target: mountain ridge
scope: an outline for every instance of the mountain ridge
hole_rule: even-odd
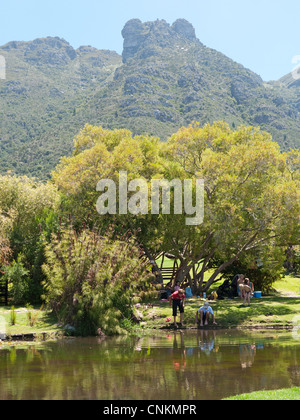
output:
[[[204,46],[196,36],[193,26],[184,19],[178,19],[171,25],[163,20],[143,23],[140,19],[130,19],[122,30],[124,45],[122,56],[111,50],[99,50],[90,46],[81,46],[75,50],[64,38],[54,37],[39,38],[32,41],[11,41],[0,48],[0,54],[5,57],[7,65],[6,80],[0,80],[0,169],[2,173],[11,170],[16,173],[46,178],[62,156],[72,154],[73,138],[86,123],[101,125],[105,128],[128,128],[135,134],[149,133],[164,140],[183,125],[187,125],[193,121],[199,121],[201,125],[216,120],[226,120],[233,128],[243,124],[257,125],[271,133],[283,150],[300,146],[300,84],[291,82],[288,76],[274,82],[264,82],[260,76],[219,52]]]

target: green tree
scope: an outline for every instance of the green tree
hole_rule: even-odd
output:
[[[126,320],[130,320],[132,313],[132,297],[133,293],[148,286],[149,277],[146,270],[146,265],[140,259],[141,252],[130,238],[112,239],[114,234],[112,230],[101,236],[95,232],[85,229],[78,233],[71,228],[63,229],[58,235],[53,235],[51,243],[46,245],[46,262],[43,267],[46,276],[45,287],[45,301],[56,314],[61,322],[70,324],[76,327],[77,332],[82,335],[94,335],[99,328],[106,334],[122,334],[122,327]]]
[[[5,212],[0,206],[0,267],[9,263],[12,253],[10,246],[9,236],[9,232],[11,231],[14,216],[12,212],[9,213]]]
[[[102,179],[113,179],[118,186],[118,171],[127,171],[129,181],[135,178],[142,178],[149,179],[161,171],[159,151],[159,139],[146,136],[140,136],[132,137],[132,133],[127,130],[105,130],[100,127],[86,126],[74,140],[74,156],[62,158],[60,163],[52,174],[53,181],[63,195],[62,211],[66,217],[71,213],[74,224],[80,224],[84,221],[87,225],[92,226],[99,221],[99,216],[96,211],[96,204],[99,194],[96,190],[97,182]],[[126,225],[126,216],[122,220]],[[107,223],[112,223],[110,218]]]
[[[160,252],[167,252],[181,263],[176,278],[181,281],[188,279],[195,293],[207,290],[228,267],[239,259],[250,265],[254,259],[261,259],[264,265],[277,273],[283,262],[285,248],[290,242],[299,240],[299,202],[298,154],[294,151],[287,155],[280,152],[278,144],[274,142],[269,134],[252,127],[241,127],[233,132],[225,122],[217,122],[211,125],[207,124],[201,128],[197,123],[181,129],[171,137],[167,143],[160,143],[158,139],[146,136],[133,136],[126,130],[105,131],[100,127],[86,126],[76,139],[74,156],[64,159],[53,174],[53,180],[63,194],[67,210],[79,224],[84,220],[89,225],[115,223],[116,227],[138,233],[139,241],[149,259],[153,261]],[[99,216],[95,209],[99,194],[95,190],[98,179],[111,178],[118,184],[118,171],[127,171],[129,181],[137,177],[146,180],[150,191],[151,180],[164,178],[168,180],[203,179],[205,183],[205,217],[203,225],[187,226],[185,222],[186,214],[133,215]],[[212,273],[206,283],[207,271]],[[171,191],[172,200],[175,194]]]
[[[39,301],[42,289],[40,285],[41,279],[41,272],[40,268],[43,257],[43,245],[40,240],[41,230],[44,229],[44,220],[47,219],[49,211],[56,212],[60,201],[60,197],[54,184],[48,183],[44,183],[25,177],[7,176],[0,176],[0,239],[0,247],[2,256],[1,260],[6,260],[6,265],[12,260],[17,261],[18,255],[22,253],[22,263],[25,269],[29,271],[27,279],[29,288],[26,297],[32,302]]]
[[[6,267],[5,272],[4,279],[8,281],[10,292],[12,299],[13,304],[18,305],[24,304],[27,302],[29,289],[29,277],[28,279],[29,272],[24,266],[22,259],[24,257],[20,254],[17,259],[12,262],[12,264]]]
[[[280,152],[278,144],[273,142],[270,135],[252,127],[241,127],[236,131],[231,131],[226,123],[216,123],[200,128],[196,125],[183,128],[173,135],[166,146],[169,159],[179,165],[178,174],[183,170],[183,175],[205,180],[205,218],[203,224],[195,228],[181,226],[180,233],[176,230],[177,218],[169,219],[168,229],[165,233],[163,247],[180,259],[179,279],[189,278],[194,291],[199,292],[207,290],[224,270],[239,259],[251,261],[260,258],[265,266],[273,264],[274,268],[282,265],[284,257],[284,249],[299,228],[300,200],[297,185],[290,173],[285,156]],[[204,273],[213,269],[212,274],[204,284]]]

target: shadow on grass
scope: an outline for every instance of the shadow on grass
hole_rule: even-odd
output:
[[[222,328],[226,328],[242,326],[261,325],[274,325],[291,323],[294,316],[300,313],[300,297],[264,297],[261,299],[251,299],[251,307],[240,307],[242,301],[238,299],[231,300],[227,299],[210,303],[214,311],[218,326]],[[188,326],[196,326],[196,311],[203,305],[203,301],[196,299],[187,299],[185,305],[184,324]],[[160,324],[164,322],[164,317],[172,317],[172,309],[167,302],[161,301],[156,301],[153,308],[157,315],[157,320]]]
[[[280,317],[292,316],[299,313],[300,305],[300,298],[285,298],[277,297],[275,298],[267,298],[259,300],[251,300],[251,306],[241,307],[240,308],[241,302],[223,301],[217,304],[215,308],[216,313],[216,317],[218,317],[219,324],[223,326],[233,326],[246,324],[265,323],[276,323],[280,322]],[[284,319],[281,321],[285,322],[288,320]]]
[[[263,304],[264,303],[267,303],[271,301],[273,303],[279,303],[285,305],[300,305],[300,297],[288,297],[282,296],[280,297],[267,297],[262,299]]]

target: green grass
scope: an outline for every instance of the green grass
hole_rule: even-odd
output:
[[[241,300],[237,299],[230,300],[228,299],[210,303],[214,310],[218,326],[223,328],[246,327],[252,328],[275,327],[281,326],[290,327],[294,326],[295,319],[300,313],[300,277],[288,275],[274,284],[275,294],[271,296],[251,300],[251,307],[240,308]],[[172,316],[172,310],[168,302],[156,301],[153,302],[153,308],[148,309],[140,308],[144,316],[145,326],[151,328],[160,328],[168,326],[167,318]],[[194,298],[186,299],[184,322],[187,327],[195,327],[195,315],[197,310],[203,303],[203,299]],[[215,284],[213,289],[216,290],[219,284]]]
[[[292,327],[295,321],[295,317],[300,314],[300,276],[287,275],[282,279],[276,282],[273,286],[276,291],[270,296],[251,300],[251,307],[240,308],[241,300],[239,299],[211,302],[216,318],[219,327],[226,328],[243,327],[256,328],[285,326],[283,327]],[[167,318],[172,317],[172,309],[167,302],[155,300],[152,308],[142,306],[139,310],[143,313],[144,319],[144,326],[148,328],[160,328],[168,326]],[[195,297],[186,300],[184,319],[185,327],[195,327],[195,320],[196,312],[203,303],[203,300]],[[166,258],[164,262],[164,266],[173,266],[173,261]],[[222,283],[222,281],[213,285],[210,291],[217,289]],[[208,277],[211,273],[206,273]]]
[[[300,277],[287,276],[274,285],[278,292],[275,296],[264,297],[261,299],[252,299],[251,303],[251,307],[240,308],[241,302],[239,299],[211,302],[219,328],[233,328],[237,327],[250,328],[262,328],[283,326],[292,328],[300,313],[300,296],[297,296],[300,291]],[[35,320],[34,325],[30,326],[28,318],[28,309],[16,306],[16,321],[15,325],[11,325],[11,307],[0,307],[0,331],[9,335],[18,334],[49,332],[57,332],[62,329],[57,324],[57,319],[48,312],[37,307],[31,310]],[[154,300],[149,304],[142,304],[138,309],[143,315],[142,325],[144,330],[157,329],[169,326],[173,322],[172,313],[172,309],[166,301]],[[203,300],[198,298],[186,299],[184,319],[185,326],[189,328],[196,328],[195,320],[196,312],[203,303]],[[166,320],[171,317],[171,322]]]
[[[278,281],[274,283],[273,287],[275,288],[277,292],[284,294],[291,294],[300,295],[300,276],[286,275],[285,277]]]
[[[39,308],[34,308],[29,310],[23,307],[16,307],[15,310],[16,321],[14,326],[11,323],[11,314],[12,312],[10,307],[0,307],[0,331],[6,333],[7,335],[24,334],[31,333],[52,332],[56,332],[62,329],[58,327],[56,318],[47,311],[43,310]],[[32,324],[31,326],[28,316],[30,310],[32,317]]]
[[[272,391],[260,391],[248,394],[244,394],[224,399],[227,400],[300,400],[300,388],[298,387],[293,387],[295,388],[288,389],[284,389]]]
[[[251,307],[240,308],[241,302],[239,299],[210,302],[215,313],[216,319],[219,327],[225,328],[244,327],[254,328],[259,327],[277,327],[279,326],[292,327],[296,316],[300,314],[300,298],[296,297],[291,297],[278,296],[274,297],[267,297],[260,299],[251,299]],[[138,309],[143,313],[145,325],[149,328],[160,328],[168,325],[167,318],[172,316],[172,310],[168,302],[158,301],[152,301],[153,307],[143,306]],[[203,300],[198,298],[186,299],[184,321],[187,328],[195,327],[195,320],[196,312],[203,304]]]

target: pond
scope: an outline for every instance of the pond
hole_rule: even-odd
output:
[[[208,331],[199,330],[182,332],[168,332],[141,338],[79,338],[62,340],[40,344],[31,344],[26,347],[12,347],[0,350],[0,400],[46,400],[84,400],[212,400],[265,389],[270,390],[300,386],[300,337],[290,332],[250,332],[231,330],[223,330]]]

